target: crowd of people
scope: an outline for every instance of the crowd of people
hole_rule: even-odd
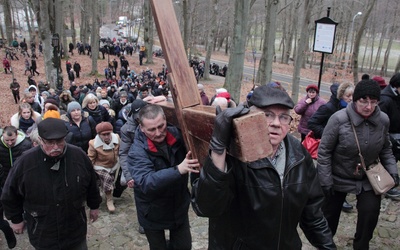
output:
[[[68,88],[58,93],[43,82],[37,84],[32,78],[27,88],[19,98],[20,85],[15,79],[9,86],[19,110],[10,119],[10,124],[2,129],[0,148],[0,172],[1,196],[0,211],[11,223],[1,217],[0,225],[10,249],[16,246],[15,235],[27,229],[31,244],[38,249],[86,249],[87,220],[85,210],[86,205],[90,208],[89,219],[96,222],[99,207],[103,196],[109,213],[118,213],[113,198],[120,197],[125,188],[133,188],[140,233],[145,234],[151,249],[192,249],[188,212],[190,203],[198,216],[209,217],[209,249],[301,249],[302,244],[297,229],[298,224],[312,245],[319,249],[336,249],[333,237],[337,231],[340,215],[348,193],[356,194],[358,215],[353,249],[367,249],[378,220],[381,196],[375,195],[364,173],[357,170],[360,162],[353,126],[361,143],[361,150],[368,165],[379,159],[398,185],[399,179],[396,162],[400,160],[400,73],[395,74],[387,85],[380,78],[370,79],[365,76],[355,85],[349,82],[336,83],[331,86],[332,95],[328,103],[320,96],[318,87],[313,84],[306,86],[306,95],[295,104],[280,83],[272,82],[253,89],[243,103],[235,102],[225,88],[217,88],[214,95],[209,99],[202,84],[197,85],[202,104],[216,106],[217,113],[210,143],[210,153],[200,169],[201,159],[195,159],[185,146],[181,131],[170,123],[158,102],[171,100],[167,78],[168,71],[165,66],[158,74],[149,69],[138,72],[130,69],[125,56],[121,53],[118,60],[111,61],[102,80],[94,79],[93,83],[78,86],[73,79]],[[243,162],[228,153],[233,134],[232,120],[250,112],[263,112],[269,133],[258,135],[269,141],[273,151],[271,155],[253,162]],[[301,143],[311,131],[321,141],[315,162]],[[301,139],[289,134],[294,112],[301,116],[298,128]],[[400,192],[395,187],[386,194],[389,198],[400,199]],[[67,61],[66,69],[76,74],[79,69]],[[170,231],[168,241],[164,230]]]

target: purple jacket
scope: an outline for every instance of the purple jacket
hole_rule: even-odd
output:
[[[298,131],[299,133],[307,135],[310,130],[307,128],[307,124],[310,117],[317,111],[319,107],[327,103],[326,102],[326,101],[318,96],[316,96],[311,104],[308,104],[304,101],[309,97],[307,96],[306,96],[299,101],[294,108],[294,110],[298,115],[302,115],[298,126]]]

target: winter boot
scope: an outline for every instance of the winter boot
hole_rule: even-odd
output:
[[[1,220],[0,218],[0,230],[2,230],[5,236],[7,243],[9,249],[13,249],[16,245],[17,241],[13,231],[8,222],[9,221],[3,220],[5,219]]]
[[[104,194],[106,195],[106,201],[107,207],[110,213],[113,213],[115,210],[115,205],[114,207],[112,192],[108,192]]]

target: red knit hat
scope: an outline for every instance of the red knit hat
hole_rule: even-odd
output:
[[[306,91],[307,93],[310,89],[314,89],[318,94],[319,92],[319,90],[317,86],[318,85],[312,84],[311,84],[306,87]]]

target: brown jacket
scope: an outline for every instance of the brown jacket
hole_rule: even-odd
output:
[[[118,155],[120,143],[120,139],[118,134],[112,133],[112,140],[110,145],[106,145],[100,138],[98,135],[93,139],[89,141],[88,157],[89,157],[94,167],[99,166],[106,168],[113,168],[118,161]]]

